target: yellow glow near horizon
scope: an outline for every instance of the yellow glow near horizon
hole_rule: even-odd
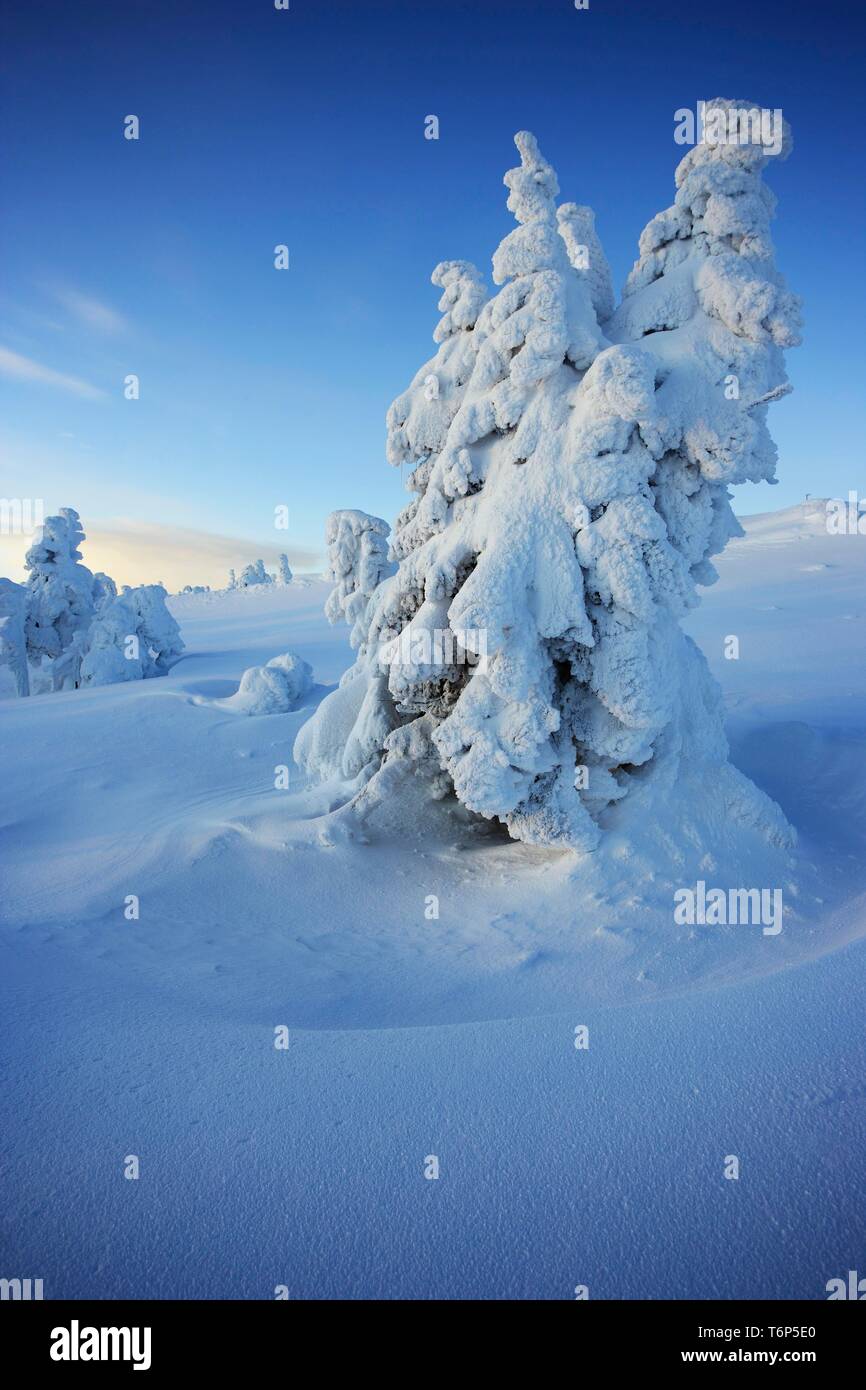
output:
[[[272,544],[174,526],[120,521],[85,526],[86,538],[81,547],[82,561],[90,570],[108,573],[118,585],[163,582],[170,593],[190,584],[208,585],[213,588],[225,588],[230,568],[239,569],[261,557],[267,567],[275,571],[280,553],[285,551],[293,570],[315,570],[321,566],[321,557],[313,552],[283,544]],[[24,557],[33,540],[32,535],[0,536],[0,573],[18,582],[25,578]]]

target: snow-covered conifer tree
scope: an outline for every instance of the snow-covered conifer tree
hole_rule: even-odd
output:
[[[355,649],[363,648],[367,637],[367,609],[370,598],[384,578],[393,572],[394,566],[388,561],[388,537],[391,529],[384,520],[361,511],[345,509],[331,513],[326,520],[326,541],[328,549],[329,577],[334,587],[326,602],[325,613],[332,625],[344,620],[351,628],[350,642]]]
[[[84,687],[163,676],[184,650],[178,625],[166,607],[166,590],[160,585],[143,585],[135,587],[124,586],[120,594],[104,603],[97,612],[86,638],[86,647],[80,664],[80,682]]]
[[[30,692],[25,629],[28,594],[25,588],[6,578],[0,578],[0,695],[8,693],[26,697]]]
[[[272,578],[265,568],[263,559],[259,558],[254,562],[245,566],[237,580],[236,587],[243,588],[269,584],[273,582]]]
[[[29,662],[38,667],[50,667],[53,689],[77,685],[81,638],[89,626],[94,612],[94,575],[81,562],[81,553],[78,547],[85,538],[78,513],[70,508],[63,508],[57,516],[47,518],[25,557],[28,597],[25,629]]]
[[[303,765],[321,776],[338,775],[353,777],[379,756],[385,738],[398,722],[385,680],[376,660],[376,644],[368,645],[371,596],[385,587],[396,566],[388,560],[387,541],[390,529],[384,520],[358,510],[346,509],[329,514],[326,524],[329,578],[334,585],[324,608],[330,623],[346,622],[350,629],[350,642],[357,652],[357,662],[345,672],[340,684],[318,707],[316,718],[302,727],[295,745],[295,758]]]
[[[279,583],[286,586],[292,582],[293,575],[289,564],[287,555],[284,553],[279,556],[278,571]]]
[[[763,419],[767,403],[786,389],[780,348],[796,342],[797,307],[774,268],[767,224],[774,202],[759,178],[768,154],[755,146],[698,146],[680,164],[676,205],[649,224],[621,306],[613,313],[609,273],[589,209],[555,205],[558,181],[530,134],[516,136],[522,164],[505,176],[517,225],[493,257],[498,294],[458,325],[460,365],[443,400],[435,367],[429,363],[389,411],[389,458],[415,460],[410,486],[419,496],[397,520],[391,551],[400,566],[365,603],[359,661],[343,681],[376,691],[379,728],[389,728],[366,763],[336,755],[369,733],[369,709],[326,730],[327,700],[299,736],[296,757],[320,771],[380,772],[390,787],[401,760],[446,773],[460,802],[530,843],[594,849],[619,804],[648,808],[687,777],[739,818],[781,841],[787,832],[778,809],[727,764],[720,697],[702,656],[677,626],[679,617],[696,602],[695,586],[715,576],[709,559],[736,530],[726,485],[772,475],[773,452]]]
[[[162,585],[125,586],[119,596],[113,578],[101,572],[94,575],[82,563],[78,545],[85,539],[78,513],[64,508],[57,516],[49,517],[26,555],[27,581],[23,587],[0,579],[0,663],[13,671],[19,694],[27,694],[32,680],[38,694],[49,685],[56,690],[164,675],[185,648],[176,622],[166,607],[166,591]]]

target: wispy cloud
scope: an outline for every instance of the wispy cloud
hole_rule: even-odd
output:
[[[55,371],[31,359],[0,346],[0,374],[13,379],[50,386],[85,398],[96,399],[104,396],[105,392],[87,382],[76,377]]]
[[[105,334],[115,334],[125,331],[128,326],[124,317],[110,306],[90,296],[71,288],[61,288],[53,290],[55,297],[64,308],[86,326]]]

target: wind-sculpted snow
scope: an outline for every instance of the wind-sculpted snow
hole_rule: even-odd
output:
[[[648,731],[626,661],[599,674],[635,721],[628,726],[596,702],[580,704],[569,717],[615,758],[635,766],[627,796],[616,780],[591,779],[584,804],[604,829],[596,852],[581,857],[509,839],[497,819],[483,819],[460,805],[431,737],[432,714],[387,727],[375,723],[386,703],[361,674],[339,683],[352,658],[345,625],[329,626],[322,612],[328,586],[277,586],[169,600],[189,650],[164,678],[2,703],[7,755],[3,791],[5,921],[42,948],[75,957],[82,969],[119,970],[140,989],[169,990],[245,1016],[319,1029],[443,1024],[571,1010],[575,1000],[629,1004],[742,983],[802,963],[864,935],[862,845],[866,827],[866,766],[861,728],[866,662],[861,598],[865,555],[855,541],[828,535],[821,504],[744,522],[748,534],[720,559],[721,581],[684,620],[688,638],[671,615],[639,658],[654,663],[656,698],[678,713],[653,743],[652,776],[641,775]],[[784,894],[783,931],[773,937],[750,925],[681,926],[674,919],[675,892],[700,881],[726,889],[765,885]],[[245,671],[264,667],[287,647],[316,672],[317,684],[290,707],[247,718],[236,697]],[[142,927],[121,941],[123,896],[143,886]],[[721,696],[705,676],[704,653],[725,690],[733,763],[725,759]],[[324,784],[291,764],[294,741],[330,772]],[[505,710],[497,733],[519,748],[531,731]],[[358,781],[358,772],[383,744],[389,750],[376,777]],[[723,634],[741,634],[742,660],[724,660]],[[80,791],[71,820],[61,792],[78,775]],[[553,820],[560,808],[555,793],[529,812]],[[798,846],[787,846],[788,828],[774,801],[798,831]],[[438,897],[438,919],[424,917],[427,894]],[[701,729],[716,741],[693,753]],[[477,667],[466,696],[487,681]],[[309,717],[316,703],[333,717]],[[685,663],[672,666],[681,642]],[[706,757],[717,771],[708,785]]]
[[[431,797],[442,795],[442,776],[468,811],[503,822],[514,837],[533,844],[593,851],[607,832],[631,824],[636,810],[678,783],[709,799],[731,783],[718,693],[703,660],[677,626],[717,574],[711,561],[740,530],[730,507],[729,485],[774,479],[775,449],[766,426],[767,404],[787,390],[782,349],[798,343],[798,303],[775,270],[769,226],[775,200],[760,178],[769,158],[762,147],[701,144],[681,160],[674,205],[648,223],[619,308],[614,309],[609,272],[590,208],[557,202],[558,180],[531,133],[515,136],[521,163],[504,176],[516,225],[492,257],[496,295],[487,299],[480,275],[468,262],[444,262],[432,277],[444,290],[437,352],[388,411],[388,459],[393,465],[411,462],[412,503],[397,517],[389,551],[398,568],[371,588],[348,581],[356,565],[344,542],[328,616],[345,615],[359,658],[342,683],[348,692],[323,703],[295,751],[307,771],[376,781],[388,763],[402,762],[430,780]],[[746,832],[780,845],[792,838],[777,808],[743,780],[727,804]],[[372,786],[361,805],[376,802]]]

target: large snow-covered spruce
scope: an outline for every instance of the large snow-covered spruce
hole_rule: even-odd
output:
[[[354,697],[333,710],[327,700],[299,736],[296,756],[311,772],[360,778],[365,806],[394,790],[399,765],[430,773],[434,795],[451,789],[468,810],[505,823],[513,837],[537,844],[593,850],[606,833],[679,793],[782,844],[791,835],[777,807],[728,764],[720,694],[699,651],[680,629],[678,621],[716,574],[710,561],[740,529],[730,507],[728,485],[774,478],[775,451],[765,424],[767,404],[787,389],[781,349],[798,343],[798,304],[775,271],[769,225],[775,200],[760,178],[769,157],[760,145],[698,145],[679,163],[675,204],[649,222],[618,309],[591,210],[569,202],[557,209],[558,182],[531,134],[515,137],[522,163],[504,177],[517,224],[492,258],[498,293],[488,299],[476,268],[459,260],[438,266],[432,279],[443,289],[437,351],[387,413],[389,462],[412,465],[408,485],[416,497],[397,519],[390,550],[399,567],[348,613],[359,658],[343,680]]]

